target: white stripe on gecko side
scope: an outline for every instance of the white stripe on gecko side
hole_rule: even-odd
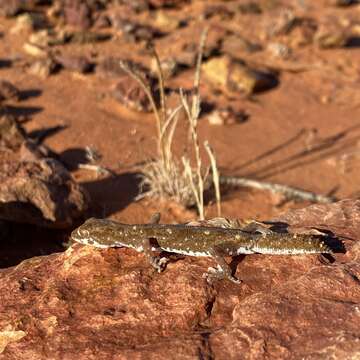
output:
[[[93,246],[99,248],[108,248],[109,246],[101,244],[93,240],[94,239],[90,237],[90,238],[73,239],[75,240],[75,241],[85,245],[88,245]]]
[[[253,253],[267,254],[274,255],[293,255],[310,254],[319,253],[319,251],[317,250],[306,249],[292,248],[284,249],[272,248],[268,248],[256,247],[256,246],[251,249],[253,249]]]
[[[245,254],[253,254],[257,251],[255,251],[254,248],[240,247],[238,247],[236,251],[237,256],[238,255]]]
[[[210,256],[209,252],[193,251],[189,249],[189,250],[180,249],[172,248],[162,247],[163,250],[168,252],[177,253],[182,255],[197,256]]]
[[[114,247],[125,247],[133,249],[139,252],[143,252],[143,247],[141,246],[137,247],[132,245],[120,243],[121,242],[115,242],[111,245],[108,245],[102,244],[98,242],[93,238],[92,237],[86,238],[82,236],[79,238],[73,236],[73,240],[77,242],[82,244],[104,249]]]

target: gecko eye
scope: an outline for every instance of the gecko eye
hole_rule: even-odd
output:
[[[79,232],[80,236],[85,238],[89,237],[89,231],[85,229],[79,229]]]
[[[89,231],[85,229],[80,228],[76,230],[72,233],[72,238],[76,241],[82,243],[86,243],[86,242],[89,237]]]

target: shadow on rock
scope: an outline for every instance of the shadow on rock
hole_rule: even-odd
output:
[[[38,89],[27,89],[29,90],[24,90],[20,91],[20,99],[22,100],[26,100],[34,97],[38,97],[41,96],[42,92],[42,90]]]
[[[65,250],[64,243],[67,239],[67,232],[42,228],[33,225],[25,224],[21,224],[0,220],[0,232],[2,241],[0,243],[0,268],[4,268],[17,265],[22,261],[37,256],[48,255],[52,253],[64,251]]]
[[[121,210],[134,201],[134,198],[140,193],[140,173],[125,173],[108,177],[94,181],[81,183],[81,185],[89,194],[94,206],[94,211],[96,212],[96,216],[107,217],[116,212]]]
[[[12,61],[10,60],[4,59],[0,59],[0,68],[4,68],[11,67],[12,65]]]
[[[84,164],[88,162],[89,161],[86,150],[82,148],[72,148],[64,151],[59,155],[61,161],[66,167],[69,171],[73,171],[77,169],[79,164]]]
[[[39,112],[43,111],[43,107],[31,106],[25,106],[23,107],[6,105],[5,107],[0,110],[2,110],[0,114],[10,115],[16,117],[27,117],[32,116],[39,113]]]
[[[347,41],[345,45],[346,48],[359,48],[360,46],[360,37],[358,36],[352,36],[354,37],[350,37]]]
[[[55,126],[44,128],[37,129],[32,131],[28,133],[28,137],[33,139],[37,141],[38,143],[42,143],[45,139],[54,135],[68,128],[68,126],[64,125],[55,125]]]

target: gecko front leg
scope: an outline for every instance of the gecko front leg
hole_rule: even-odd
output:
[[[216,247],[214,247],[210,252],[210,254],[214,259],[217,263],[217,269],[211,267],[209,268],[207,273],[204,274],[204,277],[208,280],[206,281],[210,282],[214,279],[225,279],[225,278],[239,285],[242,281],[234,276],[232,275],[232,271],[230,267],[225,260],[223,255],[223,251],[222,251]]]
[[[153,250],[153,246],[151,242],[151,239],[147,238],[145,238],[142,242],[143,251],[145,255],[150,263],[159,273],[163,271],[165,267],[165,266],[169,260],[168,258],[154,255]],[[149,223],[152,224],[158,224],[160,221],[160,213],[155,213],[151,218]]]
[[[159,273],[163,271],[169,259],[165,257],[159,257],[161,256],[154,255],[153,248],[152,250],[153,247],[151,243],[151,239],[147,238],[145,238],[142,243],[143,251],[145,255],[150,263]]]

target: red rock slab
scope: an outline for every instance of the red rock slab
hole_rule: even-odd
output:
[[[346,199],[333,204],[327,204],[321,205],[317,204],[301,209],[294,210],[276,218],[272,221],[282,221],[290,225],[290,227],[296,225],[296,227],[314,227],[319,229],[330,230],[342,237],[355,240],[359,237],[360,229],[360,200]]]
[[[266,292],[254,293],[233,308],[231,324],[212,336],[210,341],[213,351],[217,353],[219,359],[237,359],[240,355],[244,359],[263,359],[267,358],[286,359],[306,359],[355,358],[360,355],[359,326],[360,284],[360,263],[349,264],[326,267],[315,266],[293,280],[284,280],[272,287]]]
[[[144,256],[129,249],[100,249],[75,244],[64,253],[29,259],[17,266],[0,272],[0,346],[0,359],[193,359],[204,358],[227,359],[346,359],[360,357],[360,246],[358,234],[360,229],[358,201],[349,200],[330,205],[315,205],[283,215],[278,221],[288,219],[292,226],[328,226],[337,236],[348,234],[342,240],[346,249],[346,254],[334,253],[335,262],[324,264],[315,256],[275,256],[259,255],[247,256],[237,267],[237,276],[244,280],[240,286],[223,280],[209,286],[200,275],[213,263],[211,259],[190,257],[171,262],[163,273],[159,274],[147,263]]]
[[[6,160],[0,161],[0,219],[24,223],[28,223],[46,227],[63,228],[71,226],[75,219],[79,218],[88,208],[88,196],[84,189],[73,180],[68,172],[62,165],[62,164],[54,159],[46,158],[33,161],[12,161]]]
[[[70,174],[59,161],[51,158],[52,152],[43,145],[39,145],[27,136],[25,129],[12,116],[0,116],[0,219],[21,223],[28,223],[48,227],[61,228],[68,227],[87,210],[89,202],[88,196],[85,190],[73,180]]]
[[[159,275],[149,267],[143,256],[127,249],[117,250],[113,249],[100,251],[93,248],[76,245],[68,249],[65,253],[30,259],[13,268],[3,271],[0,275],[0,290],[3,295],[0,307],[0,329],[12,329],[26,334],[22,339],[8,343],[0,359],[38,359],[42,358],[63,359],[123,359],[156,354],[163,358],[175,356],[195,357],[204,345],[199,323],[207,318],[207,305],[213,298],[212,292],[201,279],[201,268],[187,264],[172,264],[173,271]]]

